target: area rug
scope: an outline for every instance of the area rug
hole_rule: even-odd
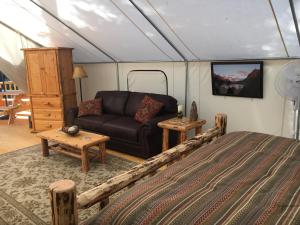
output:
[[[92,161],[90,165],[90,170],[86,174],[80,171],[81,165],[81,161],[75,158],[73,158],[57,153],[51,151],[50,156],[45,158],[41,156],[41,146],[37,145],[31,147],[0,155],[0,224],[20,224],[24,225],[35,224],[42,225],[51,223],[51,213],[50,204],[48,196],[48,187],[53,182],[62,179],[70,179],[76,182],[77,188],[77,193],[81,193],[100,184],[110,178],[126,171],[137,164],[118,157],[107,154],[106,163],[102,164],[98,161]],[[80,221],[83,221],[89,218],[99,210],[99,204],[90,209],[79,211]]]

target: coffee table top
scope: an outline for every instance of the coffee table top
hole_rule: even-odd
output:
[[[164,121],[159,122],[158,125],[159,127],[164,128],[180,131],[187,131],[194,128],[199,127],[205,124],[206,122],[205,120],[201,120],[201,119],[194,121],[190,121],[190,119],[186,117],[180,118],[175,117]]]
[[[51,129],[53,130],[44,131],[37,134],[37,136],[43,139],[46,139],[50,141],[53,141],[57,143],[67,145],[76,148],[81,149],[86,147],[90,147],[99,144],[99,143],[108,141],[110,139],[108,136],[92,133],[86,131],[82,131],[80,130],[78,134],[74,136],[71,136],[65,133],[59,129]]]

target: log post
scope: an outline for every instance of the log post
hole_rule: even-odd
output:
[[[224,135],[226,133],[227,123],[227,115],[222,113],[217,113],[215,117],[215,127],[219,128],[221,129],[220,136]]]
[[[52,225],[78,225],[77,199],[75,182],[71,180],[61,180],[51,184],[49,187],[50,190],[49,193],[51,205],[52,215]]]

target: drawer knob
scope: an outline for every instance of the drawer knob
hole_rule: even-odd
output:
[[[51,115],[51,113],[47,114],[48,117],[52,116]]]
[[[52,128],[52,125],[51,124],[46,127],[48,128]]]
[[[51,103],[50,102],[46,102],[48,103],[45,103],[45,105],[49,105],[50,107]]]

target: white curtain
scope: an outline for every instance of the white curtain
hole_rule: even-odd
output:
[[[23,36],[16,32],[10,29],[2,24],[0,24],[0,69],[10,80],[14,81],[21,90],[27,91],[26,70],[24,62],[24,58],[22,48],[40,47]]]

